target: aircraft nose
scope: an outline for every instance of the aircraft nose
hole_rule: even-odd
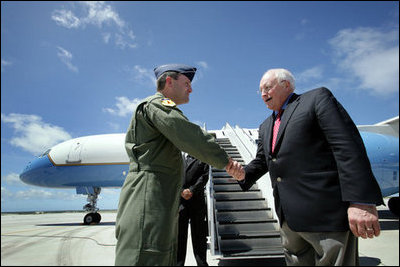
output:
[[[33,185],[41,185],[46,181],[43,181],[44,174],[49,171],[49,168],[53,167],[53,164],[52,164],[47,156],[42,156],[44,157],[38,157],[28,164],[20,175],[20,179],[25,183]]]

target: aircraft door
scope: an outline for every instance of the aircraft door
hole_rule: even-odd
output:
[[[81,157],[81,153],[83,145],[83,143],[79,140],[78,140],[71,144],[71,147],[67,159],[67,163],[80,163],[82,159]]]

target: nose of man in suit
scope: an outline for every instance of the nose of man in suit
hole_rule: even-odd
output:
[[[275,70],[270,70],[264,74],[260,82],[260,86],[261,96],[265,104],[267,105],[268,109],[279,111],[283,105],[290,94],[294,91],[293,86],[288,80],[282,79],[278,79],[275,74]]]

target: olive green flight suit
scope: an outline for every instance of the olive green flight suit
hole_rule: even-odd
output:
[[[157,92],[156,94],[147,98],[137,106],[127,132],[125,146],[130,159],[130,168],[121,191],[116,222],[116,230],[115,234],[117,239],[115,265],[175,265],[177,258],[178,212],[180,193],[182,184],[183,166],[181,151],[186,152],[200,160],[216,167],[222,169],[229,163],[228,155],[215,141],[214,137],[204,131],[197,125],[190,122],[171,100],[166,100],[161,93]]]

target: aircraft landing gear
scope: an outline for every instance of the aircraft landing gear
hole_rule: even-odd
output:
[[[100,210],[96,207],[97,202],[97,198],[100,193],[101,189],[102,188],[97,187],[93,187],[93,192],[88,193],[87,201],[90,202],[83,206],[84,210],[91,213],[86,214],[86,215],[83,220],[84,225],[88,225],[92,223],[99,223],[101,220],[101,215],[96,211]]]
[[[399,207],[400,205],[399,201],[399,197],[393,197],[391,198],[390,198],[388,202],[388,206],[390,211],[397,216],[399,216]]]
[[[100,214],[96,212],[97,213],[89,213],[85,215],[84,220],[84,224],[87,225],[91,224],[92,223],[99,223],[101,219],[101,215]]]

